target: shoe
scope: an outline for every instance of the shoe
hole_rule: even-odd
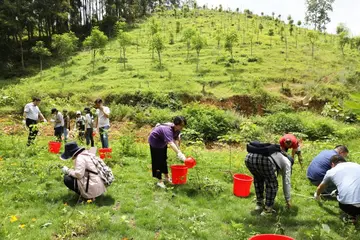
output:
[[[270,207],[265,207],[263,211],[262,211],[260,215],[263,216],[269,216],[275,214],[276,212],[272,207],[268,208]]]
[[[166,187],[164,183],[165,182],[158,182],[156,185],[161,188],[166,189]]]
[[[263,208],[263,205],[256,204],[255,211],[258,211],[263,210],[264,206]]]
[[[342,218],[342,219],[344,223],[355,224],[356,222],[356,217],[350,216],[351,215],[347,215]]]
[[[164,183],[172,184],[172,179],[170,178],[165,178],[164,181]]]

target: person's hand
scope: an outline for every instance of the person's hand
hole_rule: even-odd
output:
[[[317,191],[315,191],[314,195],[314,199],[318,201],[321,200],[320,195],[317,194]]]
[[[26,120],[22,120],[22,123],[25,125],[26,124]]]
[[[178,152],[177,155],[178,159],[184,162],[186,158],[184,154],[182,152]]]
[[[44,117],[43,122],[47,123],[47,121]]]
[[[62,169],[62,172],[67,175],[69,170],[70,169],[66,166],[65,165]]]

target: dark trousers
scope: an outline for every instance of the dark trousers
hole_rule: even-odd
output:
[[[85,134],[86,139],[86,143],[88,146],[91,142],[91,147],[94,147],[94,143],[93,132],[93,128],[87,128]]]
[[[341,210],[353,217],[355,217],[359,215],[360,215],[360,208],[353,206],[355,205],[347,204],[343,204],[339,202],[339,206]]]
[[[164,148],[154,148],[150,146],[151,157],[152,163],[152,176],[160,180],[162,179],[162,174],[168,174],[167,159],[167,146]]]
[[[54,128],[54,134],[57,139],[58,142],[61,142],[62,141],[61,137],[62,139],[62,135],[64,131],[63,129],[65,129],[61,126],[59,127]]]
[[[323,193],[326,194],[330,194],[332,191],[337,189],[336,185],[331,182],[329,183],[328,183],[326,188]],[[312,185],[313,184],[314,186],[318,186],[322,183],[322,179],[321,181],[317,180],[313,180],[309,178],[308,178]]]
[[[73,177],[66,174],[65,176],[64,174],[64,183],[68,189],[69,189],[80,195],[80,191],[79,191],[77,183],[77,179]]]
[[[38,129],[37,122],[36,120],[28,119],[27,117],[26,121],[26,125],[29,129],[29,133],[27,146],[30,146],[34,141],[38,133]]]

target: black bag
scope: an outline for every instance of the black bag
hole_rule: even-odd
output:
[[[247,152],[252,153],[260,154],[265,156],[269,156],[274,153],[277,152],[282,152],[280,145],[276,144],[266,143],[262,143],[257,141],[253,141],[248,144],[247,145]]]

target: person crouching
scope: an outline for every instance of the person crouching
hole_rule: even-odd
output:
[[[98,171],[94,163],[91,158],[91,153],[83,148],[78,146],[76,142],[70,142],[65,145],[65,151],[60,157],[63,161],[72,158],[74,161],[74,165],[75,169],[69,169],[68,167],[64,166],[62,170],[64,174],[64,184],[71,190],[75,192],[85,199],[89,199],[93,200],[97,197],[103,194],[106,190],[104,183],[100,176],[98,175]]]

